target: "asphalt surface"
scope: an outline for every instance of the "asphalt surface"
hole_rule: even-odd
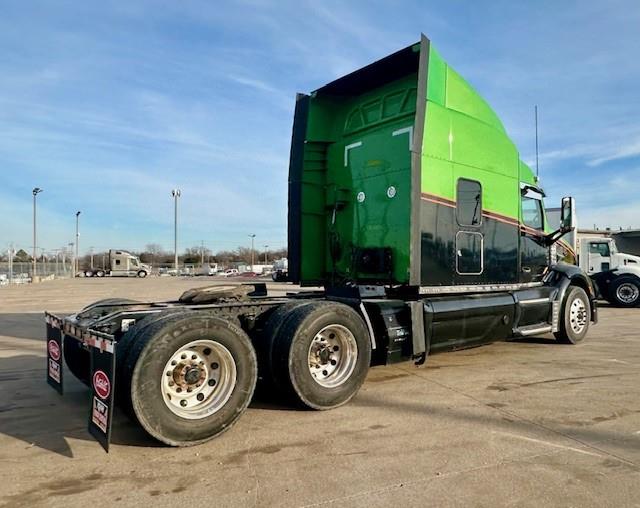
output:
[[[422,368],[409,363],[373,368],[362,390],[349,405],[327,412],[301,411],[256,399],[231,431],[201,446],[178,449],[159,445],[117,411],[111,451],[107,455],[87,432],[88,389],[67,375],[67,393],[62,398],[46,385],[43,310],[69,313],[99,298],[119,296],[151,300],[175,299],[183,290],[210,282],[199,279],[150,278],[146,279],[82,279],[0,289],[0,507],[68,506],[257,506],[526,506],[623,507],[640,505],[640,309],[600,308],[600,323],[591,329],[585,343],[577,346],[558,345],[549,335],[431,356]],[[293,287],[271,284],[271,294],[283,294]]]

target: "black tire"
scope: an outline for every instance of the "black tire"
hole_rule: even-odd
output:
[[[128,356],[133,345],[147,330],[150,325],[156,323],[172,318],[179,314],[180,316],[185,317],[189,314],[188,310],[181,309],[170,312],[164,312],[159,315],[155,314],[150,315],[140,320],[124,334],[117,343],[116,350],[116,385],[118,388],[115,392],[116,402],[135,420],[136,418],[131,405],[130,388],[131,390],[131,378],[128,369],[126,368]]]
[[[290,311],[283,319],[274,341],[272,371],[276,384],[297,402],[309,408],[323,410],[334,408],[345,404],[357,393],[364,381],[370,365],[371,357],[371,345],[367,328],[361,317],[351,308],[344,304],[333,302],[309,302]],[[341,381],[334,386],[325,386],[312,375],[309,360],[312,343],[319,333],[329,328],[349,331],[350,339],[356,345],[356,351],[349,352],[346,348],[338,361],[336,369],[330,376],[342,369],[343,362],[353,364],[352,370],[347,370]],[[330,360],[325,355],[322,366],[315,365],[319,372],[325,373],[324,366],[328,366]]]
[[[591,307],[590,302],[586,293],[581,287],[575,286],[569,286],[563,302],[561,311],[560,330],[554,334],[557,341],[564,344],[577,344],[582,342],[588,331],[591,317]]]
[[[259,370],[258,379],[258,386],[261,392],[277,393],[283,390],[278,385],[278,381],[274,373],[274,360],[273,356],[275,343],[279,335],[280,329],[284,322],[286,317],[295,309],[301,306],[311,303],[307,301],[297,301],[284,304],[275,309],[268,317],[261,332],[254,342],[258,359]]]
[[[72,337],[65,335],[63,338],[63,354],[65,362],[70,372],[80,381],[87,386],[89,386],[90,372],[90,353],[82,345],[82,343]]]
[[[125,363],[126,375],[129,380],[129,391],[132,413],[143,428],[152,436],[162,442],[174,446],[191,446],[207,441],[227,430],[235,423],[251,401],[257,378],[257,364],[255,352],[247,335],[237,326],[221,319],[200,314],[187,316],[182,313],[149,324],[131,347]],[[162,392],[162,381],[166,364],[179,349],[193,341],[209,339],[224,347],[231,356],[236,372],[236,381],[227,400],[213,413],[199,419],[187,419],[173,412],[165,401]]]
[[[137,273],[137,277],[141,278],[145,278],[148,274],[147,273],[145,270],[139,270]]]
[[[610,303],[619,307],[628,308],[637,307],[640,303],[640,280],[634,277],[622,275],[612,281],[608,293]]]

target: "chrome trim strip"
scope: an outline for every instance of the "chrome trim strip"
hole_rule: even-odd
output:
[[[529,283],[503,284],[471,285],[436,286],[421,286],[419,290],[419,294],[441,294],[460,293],[483,292],[509,291],[535,287],[539,287],[545,285],[541,282],[531,282]]]
[[[520,329],[516,331],[522,336],[526,336],[533,335],[540,333],[547,333],[552,331],[552,326],[543,326],[545,327],[541,327],[533,329],[526,329],[524,330]]]
[[[538,299],[522,300],[517,303],[519,303],[523,305],[537,304],[542,303],[550,303],[550,302],[549,298],[536,298]]]

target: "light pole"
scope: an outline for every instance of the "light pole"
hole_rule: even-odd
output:
[[[79,217],[81,213],[81,211],[77,211],[75,215],[76,215],[76,232],[75,253],[74,276],[78,273],[79,257]]]
[[[264,252],[265,256],[265,265],[269,264],[268,263],[267,252],[268,247],[269,247],[268,245],[264,245],[265,253]]]
[[[32,280],[36,276],[37,262],[36,264],[37,252],[37,248],[36,225],[36,198],[37,194],[43,191],[43,189],[37,187],[32,190],[33,196],[33,257]]]
[[[94,269],[94,248],[92,245],[90,248],[90,267],[93,272]]]
[[[178,233],[177,229],[178,219],[178,199],[181,195],[181,191],[178,189],[172,189],[171,194],[174,198],[174,267],[177,273],[178,269],[178,249],[177,245]]]
[[[254,262],[254,240],[256,235],[254,234],[249,234],[251,235],[247,235],[251,238],[251,272],[255,271],[254,270],[253,268]]]

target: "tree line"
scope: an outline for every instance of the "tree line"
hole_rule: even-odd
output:
[[[221,250],[214,253],[206,247],[200,246],[196,246],[185,249],[183,253],[179,254],[179,263],[199,265],[203,259],[205,264],[217,263],[222,265],[241,264],[251,265],[252,260],[251,249],[246,247],[240,247],[230,250]],[[141,258],[141,262],[155,266],[171,266],[174,262],[174,254],[163,249],[159,244],[152,243],[146,245],[144,249],[140,251],[135,250],[127,251]],[[79,269],[88,269],[91,265],[91,259],[93,255],[93,267],[102,267],[108,263],[108,251],[98,251],[82,255],[79,259]],[[267,264],[272,264],[274,260],[287,257],[287,248],[267,249],[266,255]],[[13,256],[14,262],[32,262],[32,255],[21,248]],[[253,253],[254,264],[265,264],[265,251],[256,249]],[[41,262],[45,260],[55,261],[55,256],[38,256],[37,262]],[[5,252],[0,255],[0,261],[8,261],[8,254]],[[67,260],[71,259],[73,253],[67,252]]]

